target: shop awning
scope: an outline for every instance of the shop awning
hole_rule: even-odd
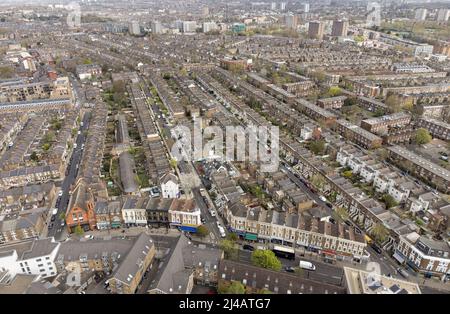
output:
[[[402,264],[403,262],[404,264],[405,259],[400,253],[396,251],[393,256],[393,258],[395,258],[398,262]]]
[[[245,235],[245,239],[247,240],[256,241],[258,237],[257,238],[257,234],[247,233]]]

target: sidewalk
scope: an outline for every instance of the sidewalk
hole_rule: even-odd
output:
[[[99,230],[86,232],[83,236],[87,235],[91,235],[95,237],[123,237],[125,236],[130,237],[130,236],[134,237],[139,235],[144,232],[154,235],[162,235],[174,237],[181,235],[180,231],[176,229],[157,228],[137,227],[132,227],[128,228],[113,229],[105,230]]]

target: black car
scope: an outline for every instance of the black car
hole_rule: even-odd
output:
[[[373,250],[379,254],[382,254],[382,252],[381,248],[376,245],[377,244],[372,244],[371,246]]]
[[[243,247],[244,250],[253,251],[254,251],[254,247],[250,245],[246,244],[244,244]]]
[[[287,272],[294,273],[295,271],[296,270],[292,267],[287,266],[286,268],[285,266],[285,271]]]

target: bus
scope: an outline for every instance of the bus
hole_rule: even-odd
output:
[[[293,248],[282,246],[275,245],[272,250],[277,257],[293,260],[295,260],[295,252]]]

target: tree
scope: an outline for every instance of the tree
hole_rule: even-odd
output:
[[[314,154],[318,155],[322,155],[325,151],[325,141],[323,140],[316,140],[318,141],[313,141],[309,144],[309,148]]]
[[[390,111],[394,112],[398,112],[402,109],[401,108],[400,102],[397,95],[393,94],[390,94],[386,99],[386,104],[390,110]]]
[[[381,243],[384,242],[389,235],[389,231],[383,224],[379,223],[378,223],[372,228],[371,232],[375,239]]]
[[[39,161],[39,158],[36,152],[34,151],[33,151],[30,156],[30,158],[31,160],[36,162]]]
[[[251,258],[252,264],[259,267],[264,267],[262,268],[277,270],[277,271],[281,269],[282,265],[280,261],[271,250],[259,250],[259,249],[252,252]]]
[[[0,69],[0,78],[6,79],[8,78],[12,78],[14,73],[14,71],[11,67],[5,66],[1,66]]]
[[[197,229],[197,234],[201,237],[203,238],[204,237],[208,235],[209,234],[209,230],[206,226],[202,225],[200,225]]]
[[[355,97],[348,97],[344,102],[344,106],[350,106],[357,105],[358,103],[357,98]]]
[[[170,166],[174,169],[178,168],[177,167],[177,160],[173,158],[169,161]]]
[[[326,76],[325,73],[326,72],[320,71],[314,71],[316,72],[312,73],[312,76],[316,81],[321,82],[325,81]]]
[[[61,220],[65,220],[66,216],[64,212],[62,212],[59,216],[59,217]]]
[[[408,99],[403,102],[402,108],[405,110],[412,112],[414,107],[414,105],[412,99]]]
[[[245,286],[241,283],[237,281],[233,281],[230,283],[225,282],[221,281],[222,282],[219,282],[218,290],[219,294],[245,294]]]
[[[272,294],[274,293],[266,288],[263,288],[258,290],[258,294]]]
[[[432,140],[432,137],[427,130],[423,128],[419,128],[416,132],[414,139],[416,143],[420,145],[428,143]]]
[[[233,241],[225,239],[221,241],[220,246],[221,250],[225,251],[224,252],[225,258],[230,259],[237,259],[238,255],[238,248],[237,244]]]
[[[238,239],[238,237],[236,233],[231,232],[227,234],[227,239],[231,241],[236,242]]]
[[[327,93],[330,97],[333,97],[338,96],[342,94],[342,89],[341,91],[340,87],[336,86],[331,86],[333,87],[330,87]]]
[[[382,197],[382,199],[385,204],[387,209],[397,206],[398,204],[394,198],[390,195],[388,194],[384,194]]]
[[[82,236],[84,233],[84,231],[80,225],[76,226],[74,230],[75,234],[79,235],[77,236]]]
[[[345,178],[350,179],[352,177],[353,173],[351,170],[346,170],[348,171],[345,171],[342,173]]]
[[[318,188],[321,189],[325,183],[325,181],[321,175],[316,174],[311,177],[311,180],[310,180],[313,185]]]
[[[336,207],[336,212],[340,218],[341,217],[343,220],[347,220],[349,218],[349,214],[347,210],[343,207],[338,207],[337,209]]]

